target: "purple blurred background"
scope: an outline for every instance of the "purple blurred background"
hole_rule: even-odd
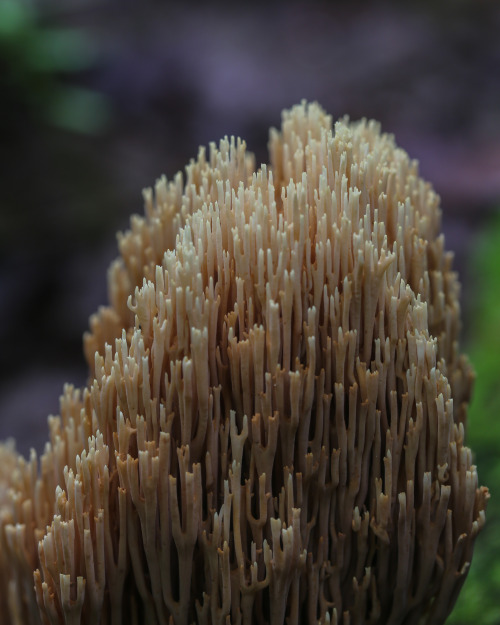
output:
[[[500,202],[500,7],[495,1],[395,3],[353,2],[341,7],[334,2],[272,3],[244,7],[215,5],[208,9],[186,3],[171,7],[160,3],[104,2],[79,0],[71,3],[41,1],[31,13],[32,24],[52,43],[70,28],[78,43],[76,55],[70,39],[48,54],[57,56],[52,74],[37,47],[28,60],[14,51],[11,39],[1,44],[2,26],[0,22],[0,183],[0,439],[14,435],[23,454],[33,445],[41,451],[46,435],[46,415],[58,413],[58,398],[65,380],[80,386],[86,383],[86,369],[80,342],[90,314],[106,301],[106,268],[117,253],[115,231],[126,228],[131,212],[142,212],[141,190],[165,172],[169,178],[196,155],[198,146],[231,134],[243,137],[259,162],[266,161],[268,126],[279,126],[281,110],[303,99],[318,100],[332,116],[375,117],[421,165],[421,175],[432,181],[442,200],[444,229],[448,248],[454,249],[463,284],[463,308],[474,293],[468,268],[476,237]]]

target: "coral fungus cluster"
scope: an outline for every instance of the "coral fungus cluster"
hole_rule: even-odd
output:
[[[418,174],[417,165],[373,122],[332,121],[317,104],[303,104],[283,113],[282,130],[270,134],[270,165],[257,169],[243,142],[225,139],[187,165],[186,172],[145,192],[145,217],[132,217],[131,230],[119,237],[120,256],[109,272],[110,305],[93,316],[84,343],[90,370],[89,385],[81,391],[67,385],[61,400],[60,417],[49,418],[49,441],[42,456],[23,459],[8,445],[0,450],[0,610],[8,625],[235,624],[440,624],[445,620],[465,579],[476,535],[483,525],[488,489],[479,488],[476,470],[463,437],[472,376],[467,360],[458,351],[459,312],[458,283],[440,231],[439,199]]]

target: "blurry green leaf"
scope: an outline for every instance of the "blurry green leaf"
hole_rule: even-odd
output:
[[[20,1],[16,2],[13,0],[2,0],[0,3],[0,40],[4,38],[8,38],[16,35],[30,25],[32,21],[32,14],[28,7],[21,2]]]
[[[476,256],[472,259],[476,292],[471,316],[474,320],[467,350],[476,371],[476,381],[469,413],[469,424],[467,439],[472,448],[479,472],[480,482],[488,486],[492,495],[486,514],[486,527],[477,540],[470,573],[453,612],[447,622],[450,625],[498,625],[500,621],[500,421],[500,395],[498,391],[500,380],[498,364],[500,351],[500,217],[497,216],[476,243]]]
[[[19,0],[0,0],[0,88],[9,95],[9,102],[20,102],[23,109],[35,118],[69,131],[94,134],[103,130],[110,119],[109,103],[103,95],[84,88],[65,85],[61,80],[61,73],[65,73],[70,79],[72,74],[91,67],[97,58],[97,51],[89,38],[79,31],[69,29],[49,28],[42,25],[32,5]]]
[[[103,130],[109,121],[110,117],[109,104],[104,96],[96,92],[78,87],[64,87],[54,92],[46,111],[46,118],[54,125],[66,130],[83,133],[97,133]]]
[[[78,31],[53,29],[45,29],[39,33],[32,43],[33,53],[30,57],[30,64],[33,69],[40,71],[77,71],[88,68],[96,60],[96,52],[87,38]]]

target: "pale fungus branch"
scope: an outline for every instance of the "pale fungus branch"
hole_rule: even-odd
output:
[[[120,256],[109,271],[109,306],[93,316],[84,342],[91,380],[82,392],[67,386],[61,399],[61,416],[49,420],[49,441],[41,458],[20,459],[9,444],[0,448],[0,604],[3,622],[13,625],[122,625],[335,624],[354,625],[443,624],[470,568],[474,539],[484,524],[488,490],[481,486],[463,435],[473,373],[458,348],[459,286],[440,229],[439,198],[418,175],[417,164],[372,122],[331,121],[318,105],[303,103],[283,113],[282,131],[270,131],[270,163],[257,170],[244,142],[226,139],[204,151],[170,182],[163,178],[144,193],[145,217],[132,217],[131,230],[119,237]]]

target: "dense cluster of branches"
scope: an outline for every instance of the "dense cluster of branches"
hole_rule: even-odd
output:
[[[336,623],[345,625],[443,623],[466,577],[475,537],[483,525],[488,491],[479,487],[470,451],[464,444],[464,425],[473,374],[457,346],[459,324],[458,283],[441,235],[438,196],[418,175],[417,166],[374,122],[331,121],[318,105],[303,104],[283,113],[283,130],[270,132],[270,165],[257,169],[243,142],[225,139],[204,152],[170,183],[163,179],[145,193],[145,217],[133,217],[130,230],[119,238],[121,257],[110,267],[110,305],[94,316],[84,342],[91,378],[83,392],[68,386],[62,396],[60,416],[49,420],[50,440],[41,458],[21,459],[10,445],[0,450],[0,610],[9,624],[168,624]]]

